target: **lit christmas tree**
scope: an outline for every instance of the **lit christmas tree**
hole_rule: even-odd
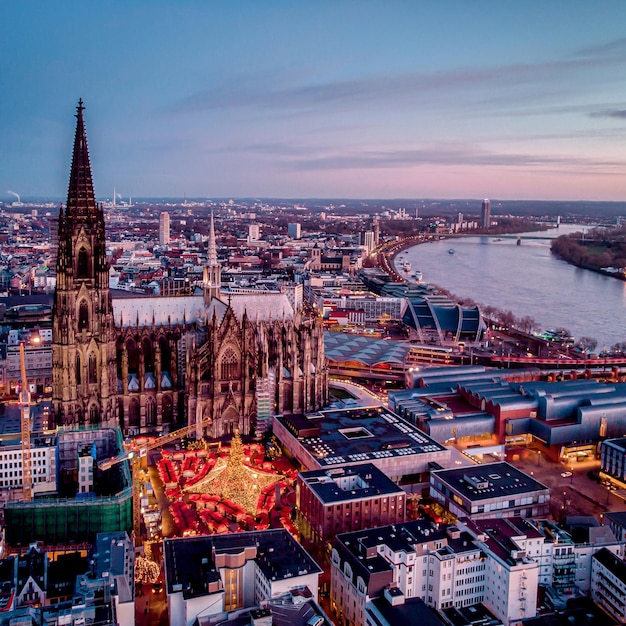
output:
[[[160,573],[160,569],[157,563],[142,556],[137,556],[135,560],[135,582],[138,584],[153,583],[157,581]]]
[[[256,515],[257,503],[261,492],[264,488],[279,481],[283,476],[269,473],[245,465],[245,455],[240,435],[237,430],[232,438],[229,455],[226,461],[220,461],[205,479],[188,489],[189,492],[206,493],[217,495],[226,500],[231,500],[239,505],[245,510]]]

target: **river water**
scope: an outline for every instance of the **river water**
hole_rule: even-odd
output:
[[[488,305],[510,311],[518,318],[530,315],[543,330],[561,327],[568,329],[575,338],[590,337],[598,341],[597,352],[618,342],[626,341],[626,282],[570,265],[551,254],[549,239],[522,239],[521,245],[516,245],[516,239],[500,238],[496,235],[439,240],[412,247],[395,259],[398,273],[405,275],[399,266],[401,261],[408,260],[412,265],[411,273],[419,269],[423,274],[422,281],[437,285],[460,297],[467,297],[484,306]],[[584,229],[580,226],[562,224],[560,228],[534,233],[521,233],[530,237],[554,237]]]

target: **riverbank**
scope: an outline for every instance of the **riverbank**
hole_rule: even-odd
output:
[[[423,273],[423,281],[438,286],[450,297],[464,303],[478,303],[483,314],[491,318],[493,310],[514,312],[516,318],[535,322],[531,329],[566,328],[574,338],[593,337],[600,352],[626,340],[626,305],[623,281],[608,280],[597,272],[582,271],[551,253],[551,239],[580,226],[562,224],[560,230],[552,229],[535,238],[522,232],[522,245],[517,246],[514,239],[504,239],[497,243],[490,237],[473,237],[459,238],[454,242],[455,254],[449,255],[450,240],[434,241],[427,246],[416,246],[402,257]]]
[[[620,270],[616,268],[612,271],[607,269],[594,267],[583,263],[578,263],[571,259],[565,257],[561,254],[553,251],[552,252],[556,257],[573,266],[582,269],[590,271],[619,280],[626,281],[626,268]]]
[[[622,226],[613,229],[595,228],[585,233],[578,232],[562,235],[553,239],[550,251],[560,259],[576,267],[594,272],[621,280],[626,280],[626,229]]]

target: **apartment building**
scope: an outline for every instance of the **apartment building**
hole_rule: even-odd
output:
[[[419,597],[431,608],[440,609],[473,605],[482,602],[485,595],[485,561],[481,548],[474,544],[473,537],[455,526],[439,526],[425,520],[408,522],[337,535],[331,555],[331,607],[347,625],[353,626],[365,624],[365,609],[368,601],[384,596],[385,590],[394,589],[394,596],[402,595],[404,601]]]
[[[535,616],[537,611],[537,597],[539,578],[539,561],[528,554],[529,550],[540,550],[542,539],[537,531],[521,519],[486,519],[473,522],[459,523],[459,527],[467,530],[474,538],[474,543],[481,551],[485,558],[484,579],[484,604],[505,624],[512,626],[518,623],[523,619]]]
[[[602,549],[593,555],[591,575],[591,597],[601,608],[620,623],[626,623],[626,562],[606,549]]]
[[[30,451],[31,463],[31,483],[35,493],[42,491],[52,491],[56,489],[57,468],[56,459],[56,437],[50,436],[31,437],[31,447]],[[10,440],[0,442],[0,490],[4,491],[7,498],[10,490],[21,489],[23,480],[22,465],[22,448],[21,443],[12,443]]]

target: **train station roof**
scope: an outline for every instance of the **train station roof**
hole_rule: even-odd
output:
[[[410,343],[391,340],[377,339],[365,336],[358,336],[342,333],[326,331],[324,337],[325,352],[328,359],[337,363],[343,363],[349,361],[362,363],[368,366],[373,366],[378,364],[389,363],[404,365],[411,347]]]

